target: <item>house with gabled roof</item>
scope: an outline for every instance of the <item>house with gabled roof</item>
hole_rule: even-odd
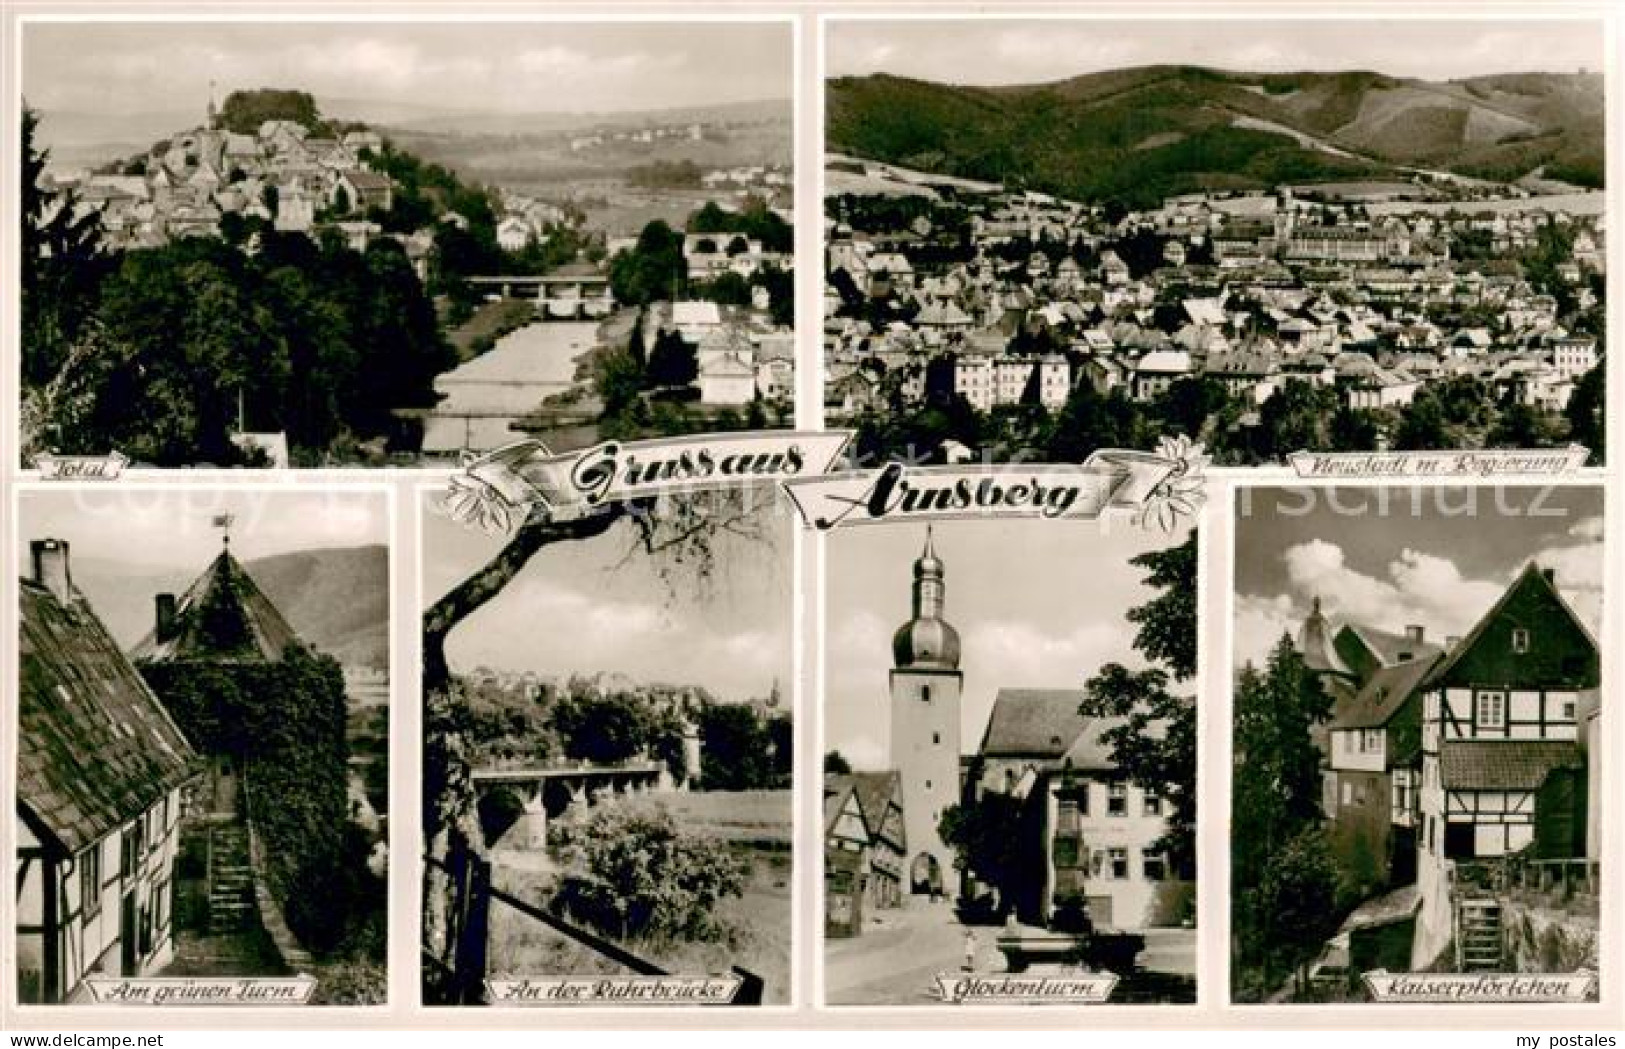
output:
[[[1600,661],[1595,640],[1558,589],[1554,572],[1531,562],[1463,640],[1454,646],[1422,686],[1421,779],[1418,806],[1418,879],[1422,902],[1412,960],[1417,966],[1430,965],[1456,932],[1458,897],[1467,897],[1480,872],[1514,857],[1536,862],[1583,858],[1595,851],[1589,838],[1591,765],[1601,754],[1590,738],[1600,700]]]
[[[31,543],[32,575],[21,582],[19,597],[19,701],[16,805],[15,944],[19,1000],[33,1004],[84,1001],[92,975],[139,977],[157,974],[173,959],[174,873],[186,791],[201,765],[188,739],[73,583],[68,542],[46,538]]]
[[[998,692],[979,748],[967,773],[967,790],[973,798],[994,792],[1020,803],[1022,831],[1034,848],[1029,879],[1013,888],[1013,899],[1000,900],[1024,921],[1047,925],[1059,910],[1076,902],[1084,904],[1096,926],[1141,929],[1154,922],[1159,886],[1175,876],[1157,844],[1166,829],[1163,797],[1128,781],[1116,764],[1104,734],[1123,723],[1120,718],[1086,716],[1079,712],[1086,696],[1078,689],[1003,688]]]

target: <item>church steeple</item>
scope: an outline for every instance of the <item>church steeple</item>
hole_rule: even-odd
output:
[[[216,83],[211,79],[209,89],[209,99],[206,112],[206,129],[211,130],[217,130],[219,125],[219,118],[216,100]]]
[[[1296,646],[1307,668],[1313,672],[1348,675],[1352,673],[1336,649],[1331,624],[1321,609],[1321,598],[1317,595],[1313,598],[1311,611],[1300,629],[1296,642]]]
[[[912,619],[898,630],[894,637],[894,654],[896,667],[935,666],[951,670],[959,667],[960,643],[956,630],[942,618],[945,601],[945,575],[944,564],[935,552],[932,531],[928,528],[923,549],[913,568],[912,601]]]
[[[912,607],[915,618],[940,618],[943,608],[945,593],[943,564],[934,551],[932,531],[928,525],[924,548],[914,566],[913,602]]]

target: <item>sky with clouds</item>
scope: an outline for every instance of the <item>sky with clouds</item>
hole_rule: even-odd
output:
[[[32,106],[47,111],[129,113],[203,107],[213,80],[221,97],[233,90],[272,86],[307,90],[322,100],[373,100],[440,111],[589,113],[699,106],[791,97],[792,37],[785,22],[531,22],[480,23],[463,19],[454,23],[224,22],[31,23],[23,29],[23,93]]]
[[[125,566],[132,575],[181,569],[196,573],[219,553],[222,532],[212,524],[216,516],[232,515],[231,541],[234,554],[243,561],[291,552],[389,543],[388,497],[381,492],[243,490],[230,488],[155,489],[136,485],[121,485],[103,490],[24,491],[19,497],[19,563],[25,564],[30,540],[49,537],[68,540],[74,560],[85,558]]]
[[[886,73],[948,83],[983,86],[1048,82],[1093,72],[1156,64],[1190,64],[1252,72],[1372,70],[1397,76],[1442,79],[1506,72],[1598,70],[1603,67],[1604,39],[1600,20],[1413,20],[1388,17],[1363,20],[1181,19],[1170,20],[845,20],[828,23],[826,71],[832,76]]]
[[[961,708],[961,750],[975,752],[1000,687],[1080,688],[1105,662],[1145,665],[1132,646],[1134,627],[1123,618],[1127,611],[1156,595],[1143,585],[1144,570],[1127,563],[1133,556],[1185,540],[1184,530],[1171,537],[1120,521],[1084,522],[966,520],[940,523],[934,529],[934,546],[945,567],[945,619],[960,633],[965,696]],[[829,534],[826,550],[825,746],[839,751],[858,769],[886,768],[892,636],[911,616],[913,565],[924,545],[925,526],[887,525],[841,529]]]
[[[1545,488],[1242,489],[1235,526],[1234,666],[1263,663],[1284,632],[1295,635],[1317,595],[1326,614],[1396,633],[1411,624],[1423,625],[1432,640],[1465,635],[1531,560],[1555,570],[1560,591],[1595,635],[1600,629],[1603,562],[1603,497],[1596,486]]]
[[[765,697],[776,681],[786,697],[791,693],[792,571],[790,516],[765,510],[759,539],[717,533],[713,541],[716,569],[705,582],[665,559],[628,554],[637,539],[630,523],[617,524],[602,536],[540,551],[500,595],[462,624],[448,639],[448,655],[457,671],[484,665],[501,670],[534,671],[547,676],[616,672],[638,682],[704,686],[722,699]],[[428,496],[422,513],[423,597],[431,604],[495,555],[504,541],[457,523],[436,510],[435,496]],[[661,568],[676,568],[668,581]]]

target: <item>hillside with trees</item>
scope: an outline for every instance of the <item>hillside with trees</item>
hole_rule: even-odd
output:
[[[1604,104],[1600,74],[1483,77],[1444,83],[1399,79],[1368,72],[1272,74],[1233,73],[1188,66],[1155,66],[1090,74],[1054,83],[991,88],[955,86],[881,74],[833,79],[828,84],[827,146],[833,150],[930,172],[1050,191],[1080,200],[1119,200],[1131,206],[1151,205],[1170,195],[1204,189],[1240,189],[1340,179],[1411,177],[1406,166],[1427,166],[1472,176],[1513,180],[1544,167],[1543,176],[1593,188],[1602,186]]]

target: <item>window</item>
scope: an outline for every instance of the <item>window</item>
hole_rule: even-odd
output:
[[[931,703],[931,689],[929,685],[926,685],[921,687],[920,696],[923,703]]]
[[[1486,692],[1477,692],[1476,701],[1475,723],[1478,728],[1497,729],[1504,727],[1506,718],[1506,696],[1504,692]]]
[[[142,852],[141,829],[144,825],[140,821],[124,832],[121,838],[121,851],[120,876],[127,879],[132,877],[136,874]]]
[[[936,732],[933,732],[932,737],[932,745],[940,745],[941,742],[940,733]]]
[[[1109,783],[1108,794],[1107,815],[1112,816],[1127,816],[1127,785],[1121,782]]]
[[[1090,811],[1090,796],[1091,790],[1089,782],[1083,782],[1076,788],[1075,799],[1078,813],[1082,816],[1088,816]]]
[[[83,919],[89,919],[99,914],[101,907],[101,894],[100,843],[96,843],[86,850],[79,859],[80,875],[81,912]]]
[[[1575,719],[1577,711],[1576,699],[1570,698],[1562,701],[1560,707],[1562,719],[1571,721]]]
[[[1153,792],[1147,791],[1143,797],[1143,814],[1146,816],[1159,816],[1162,812],[1162,805],[1160,796]]]
[[[1351,805],[1353,802],[1353,785],[1351,781],[1345,780],[1341,783],[1341,801],[1343,805]]]
[[[1530,631],[1524,628],[1513,628],[1511,636],[1511,642],[1512,650],[1516,653],[1528,653],[1530,643]]]
[[[1108,851],[1109,877],[1115,880],[1127,879],[1128,875],[1128,856],[1126,848],[1110,848]]]
[[[1143,874],[1146,880],[1157,882],[1167,880],[1167,866],[1165,858],[1162,854],[1150,849],[1142,849],[1141,854],[1141,861]]]

